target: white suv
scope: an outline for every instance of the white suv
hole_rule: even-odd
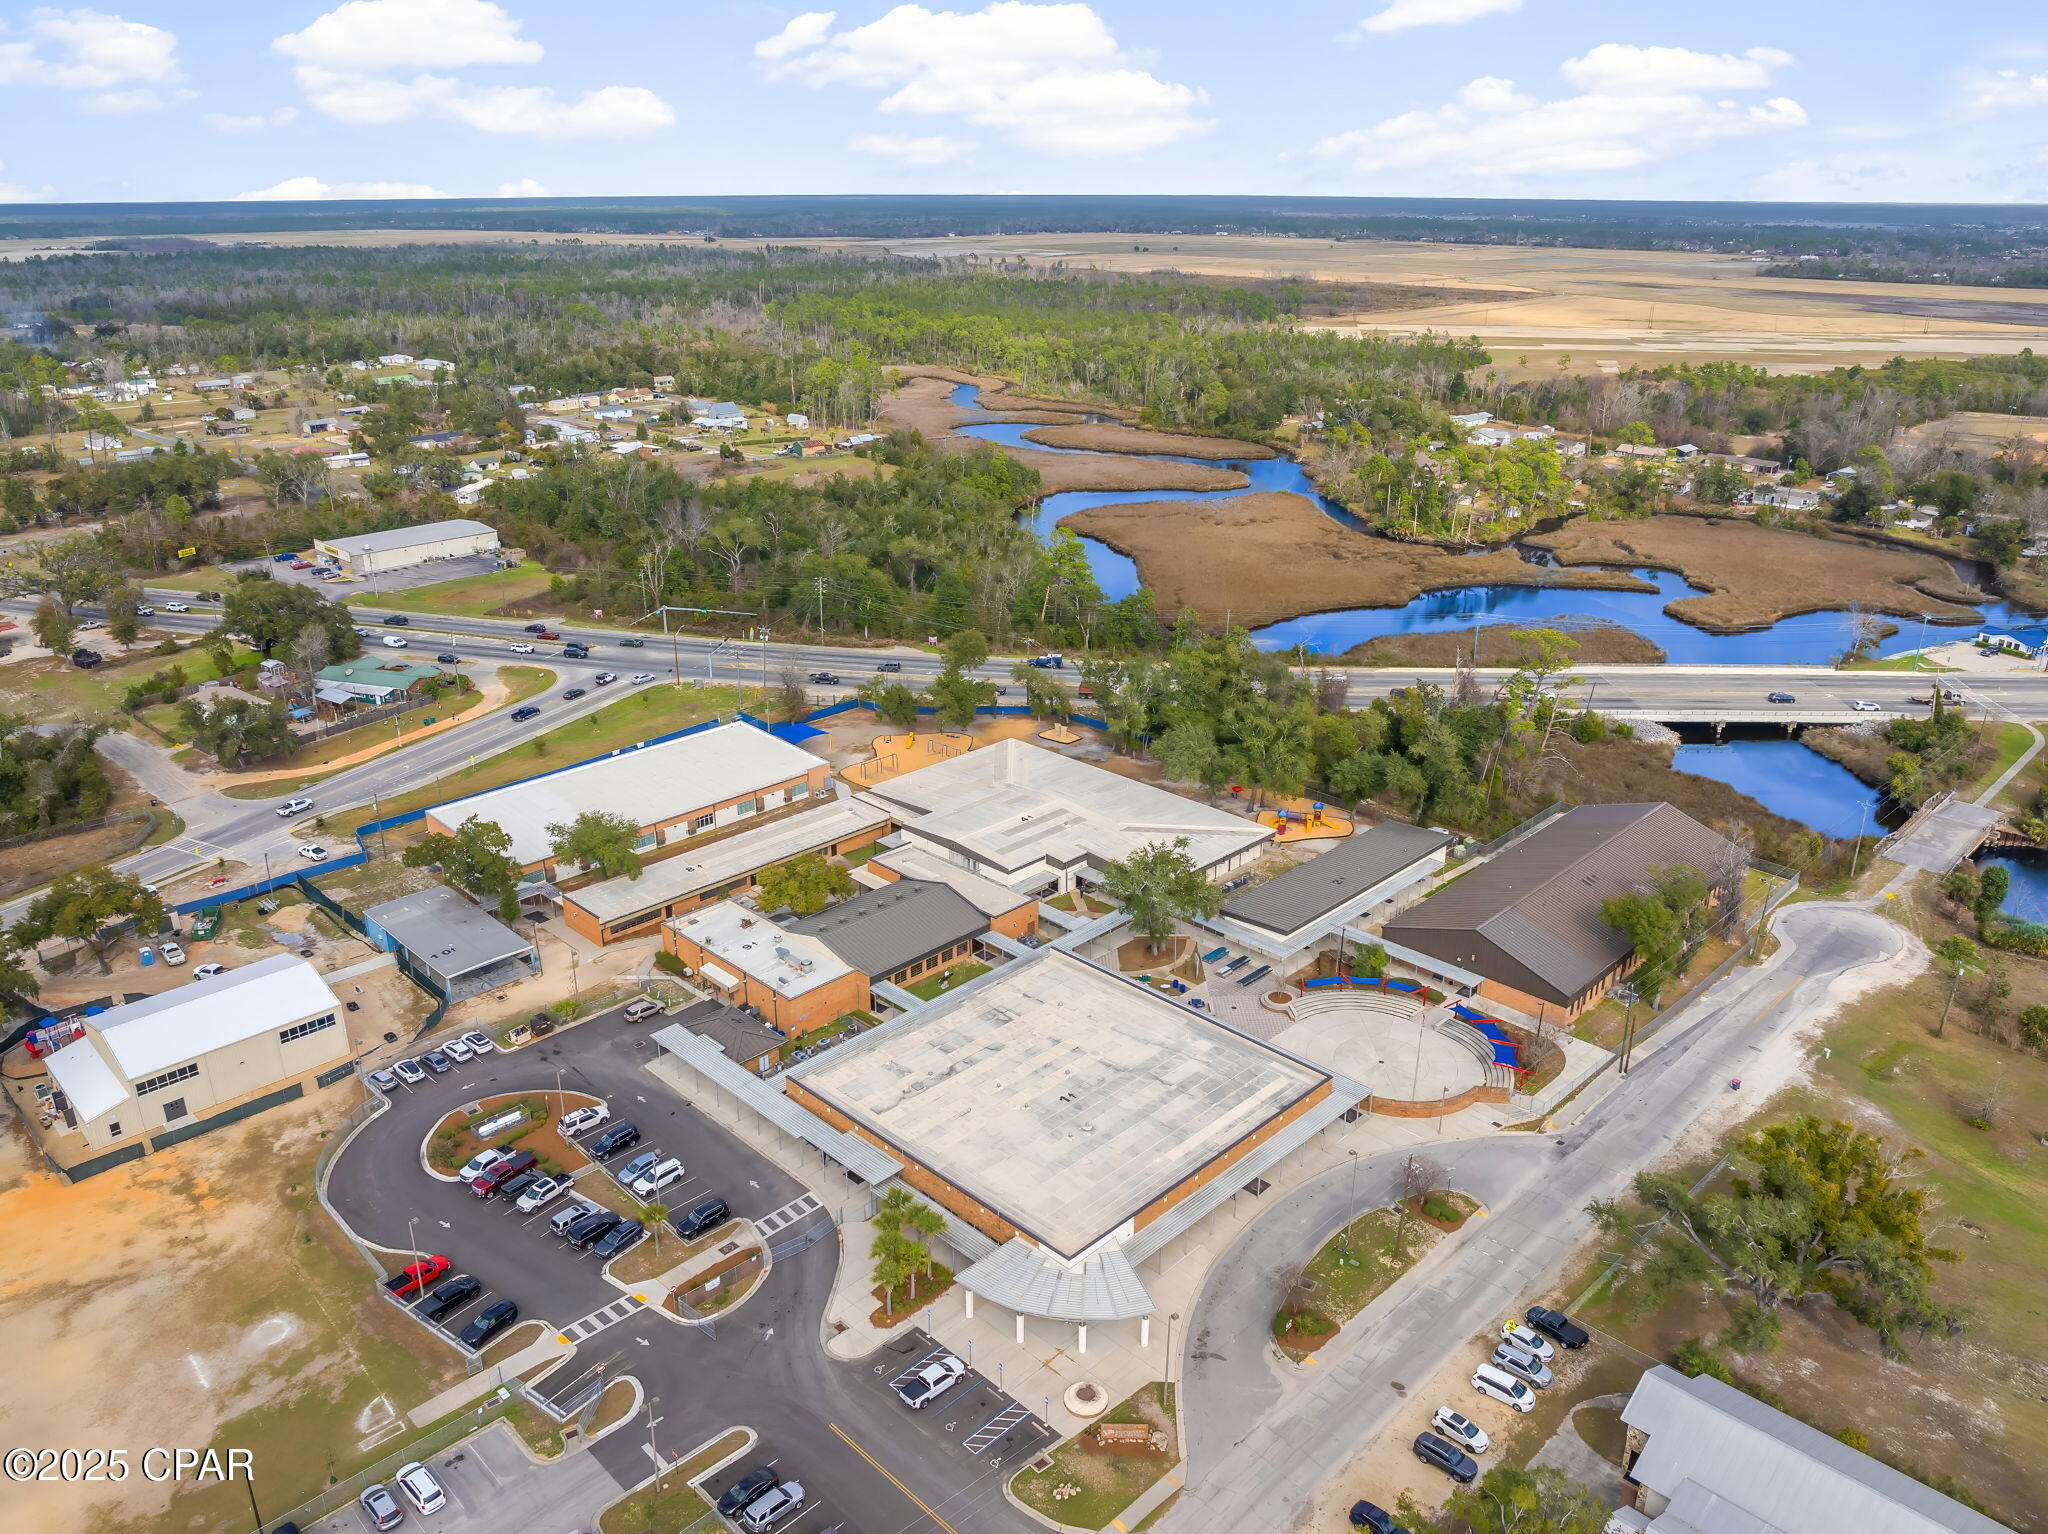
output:
[[[314,808],[314,802],[308,798],[298,797],[289,800],[275,810],[276,815],[285,818],[296,816]]]
[[[807,1494],[799,1482],[785,1480],[770,1488],[740,1511],[737,1522],[750,1534],[764,1534],[772,1525],[802,1504]]]
[[[686,1174],[684,1164],[678,1159],[670,1158],[661,1162],[633,1181],[630,1190],[641,1199],[649,1199],[668,1187],[683,1180]]]
[[[1469,1381],[1473,1389],[1507,1405],[1519,1412],[1531,1411],[1535,1404],[1535,1395],[1528,1385],[1491,1363],[1479,1365]]]
[[[443,1509],[447,1503],[445,1493],[424,1463],[415,1461],[401,1467],[395,1478],[396,1483],[422,1515],[433,1514]]]
[[[600,1102],[595,1105],[577,1108],[561,1116],[557,1123],[557,1130],[564,1135],[579,1135],[609,1121],[611,1114],[608,1104]]]

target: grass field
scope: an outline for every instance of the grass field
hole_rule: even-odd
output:
[[[387,817],[480,792],[550,769],[562,767],[732,711],[738,705],[735,687],[662,683],[647,686],[593,713],[527,743],[482,760],[412,792],[382,802]]]
[[[83,671],[56,657],[27,660],[0,669],[0,702],[40,719],[77,719],[116,712],[126,688],[170,666],[182,669],[187,684],[214,680],[219,674],[203,648],[192,647],[170,657],[139,653],[132,658]],[[238,644],[233,651],[233,667],[238,670],[259,658],[256,652]],[[80,643],[91,646],[93,634],[82,635]]]
[[[1051,1465],[1045,1471],[1023,1470],[1011,1482],[1011,1492],[1026,1506],[1060,1524],[1083,1529],[1103,1529],[1179,1461],[1171,1446],[1165,1454],[1115,1454],[1091,1452],[1092,1436],[1084,1433],[1071,1438],[1050,1453]],[[1167,1385],[1154,1381],[1101,1416],[1101,1423],[1125,1425],[1147,1424],[1165,1431],[1170,1447],[1174,1442],[1174,1408],[1166,1397]],[[1076,1494],[1055,1497],[1054,1492],[1069,1486],[1077,1488]]]
[[[548,571],[534,563],[523,563],[511,569],[498,570],[386,594],[358,593],[347,598],[348,605],[387,608],[393,611],[429,613],[473,617],[488,616],[507,602],[522,601],[547,594],[551,578]]]

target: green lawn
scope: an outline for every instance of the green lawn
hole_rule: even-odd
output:
[[[1023,1470],[1011,1482],[1011,1492],[1025,1505],[1060,1524],[1087,1529],[1104,1529],[1179,1461],[1171,1446],[1166,1454],[1117,1454],[1089,1452],[1076,1436],[1052,1450],[1050,1467],[1043,1471]],[[1102,1424],[1149,1424],[1166,1430],[1169,1446],[1173,1445],[1175,1412],[1163,1384],[1154,1381],[1100,1417]],[[1070,1495],[1056,1497],[1055,1493],[1069,1487],[1076,1488]]]
[[[170,666],[181,668],[187,685],[213,680],[220,675],[204,649],[195,646],[168,657],[145,653],[86,671],[55,658],[27,661],[7,668],[0,680],[0,696],[38,719],[74,719],[117,712],[127,688]],[[259,658],[258,653],[238,644],[234,649],[232,669],[242,669]],[[90,647],[99,630],[80,636],[78,643]]]
[[[988,972],[991,966],[975,960],[963,960],[942,971],[931,974],[905,988],[922,1000],[930,1001],[952,989]]]
[[[138,582],[141,586],[195,592],[225,591],[235,582],[235,574],[219,566],[203,566],[191,570],[171,573],[151,572],[140,577]]]
[[[732,686],[663,683],[647,686],[589,715],[524,744],[482,760],[412,792],[383,802],[386,817],[481,792],[543,771],[566,766],[733,711],[738,697]]]
[[[1957,672],[1959,668],[1941,665],[1913,656],[1896,656],[1892,657],[1853,660],[1837,668],[1846,671],[1915,672],[1929,674],[1941,674]]]
[[[2004,723],[1996,726],[1992,740],[1997,753],[1993,762],[1971,788],[1967,796],[1972,796],[1986,788],[2011,766],[2032,744],[2033,737],[2025,726],[2017,723]]]
[[[346,598],[349,605],[389,609],[393,611],[429,613],[471,617],[488,616],[505,603],[530,599],[548,593],[551,577],[547,570],[529,561],[510,569],[491,571],[387,594],[360,593]]]
[[[818,1045],[847,1032],[851,1024],[858,1023],[868,1027],[874,1025],[878,1020],[869,1012],[857,1010],[843,1015],[829,1023],[805,1033],[791,1037],[788,1041],[788,1047],[805,1047]]]

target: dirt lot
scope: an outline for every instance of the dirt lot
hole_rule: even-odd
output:
[[[1340,658],[1350,665],[1383,667],[1447,667],[1464,658],[1479,666],[1517,666],[1526,656],[1527,646],[1509,637],[1516,631],[1506,625],[1479,625],[1472,629],[1429,633],[1381,635],[1351,649]],[[1577,644],[1576,660],[1583,664],[1656,664],[1666,660],[1666,651],[1647,638],[1619,625],[1590,621],[1582,625],[1559,622],[1531,625],[1564,629]]]
[[[1948,564],[1935,556],[1872,545],[1845,538],[1824,538],[1733,519],[1719,521],[1696,517],[1658,516],[1636,521],[1604,522],[1576,520],[1556,532],[1529,537],[1528,543],[1548,549],[1564,564],[1633,564],[1672,570],[1710,594],[1680,598],[1667,606],[1667,613],[1704,629],[1725,631],[1765,626],[1792,615],[1846,608],[1857,602],[1869,610],[1908,618],[1923,614],[1955,621],[1976,621],[1979,616]]]
[[[1276,454],[1271,448],[1230,438],[1202,436],[1105,424],[1083,424],[1039,428],[1026,433],[1027,440],[1051,447],[1142,455],[1173,455],[1220,460],[1272,458]]]
[[[1136,560],[1163,613],[1191,606],[1208,619],[1264,623],[1315,612],[1362,607],[1399,606],[1426,591],[1482,584],[1644,590],[1644,583],[1626,574],[1553,570],[1530,565],[1509,550],[1468,557],[1425,545],[1398,542],[1344,528],[1301,496],[1278,492],[1248,495],[1208,504],[1175,502],[1094,508],[1071,514],[1061,524],[1107,543]]]
[[[0,1303],[17,1384],[0,1406],[7,1443],[51,1447],[128,1446],[132,1459],[149,1446],[252,1449],[270,1515],[283,1511],[378,1452],[373,1446],[398,1414],[461,1375],[422,1348],[409,1323],[375,1298],[367,1270],[312,1200],[311,1179],[316,1155],[355,1095],[343,1086],[73,1186],[41,1170],[16,1122],[0,1132],[0,1237],[11,1257]],[[7,1524],[45,1534],[211,1530],[247,1513],[243,1487],[184,1492],[134,1476],[119,1486],[30,1485],[10,1488]]]

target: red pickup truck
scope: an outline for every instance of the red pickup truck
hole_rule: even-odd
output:
[[[416,1296],[443,1277],[452,1265],[446,1256],[437,1254],[413,1263],[383,1281],[383,1287],[392,1294],[401,1298]]]

